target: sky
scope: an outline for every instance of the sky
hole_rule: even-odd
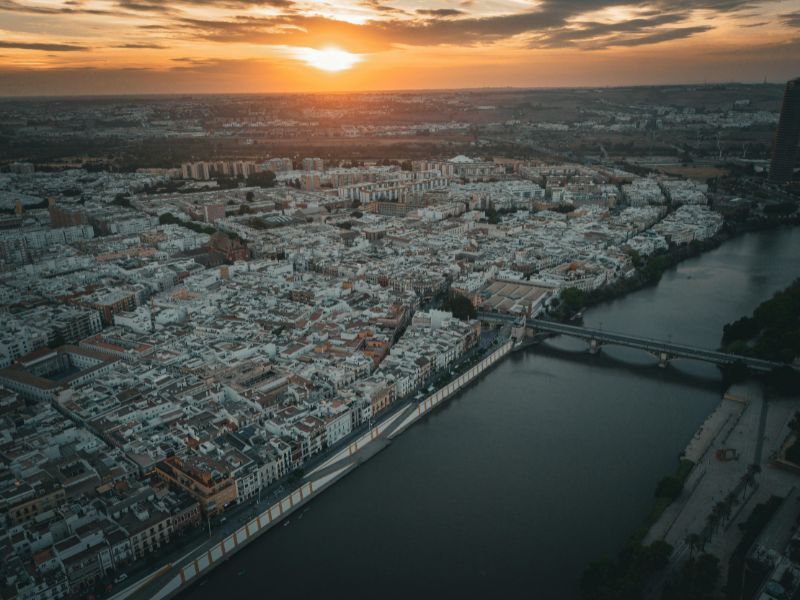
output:
[[[0,96],[101,94],[312,92],[453,88],[603,86],[717,82],[781,82],[800,75],[800,0],[646,0],[628,4],[615,0],[247,0],[0,0]]]

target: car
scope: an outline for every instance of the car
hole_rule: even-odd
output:
[[[114,583],[117,584],[122,582],[126,580],[128,576],[126,573],[123,573],[114,579]]]

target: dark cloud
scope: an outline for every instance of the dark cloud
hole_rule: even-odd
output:
[[[0,48],[7,48],[33,50],[37,50],[53,52],[61,52],[84,51],[89,50],[89,47],[69,44],[47,43],[33,43],[0,41]]]
[[[153,43],[126,43],[113,46],[115,48],[138,49],[162,49],[166,47],[159,44]]]
[[[589,50],[596,50],[616,46],[639,46],[686,38],[713,29],[709,26],[662,27],[682,23],[685,18],[679,14],[664,14],[648,18],[639,18],[617,23],[584,22],[575,27],[550,29],[532,36],[528,46],[532,48],[546,48],[573,47]]]
[[[464,11],[456,9],[418,9],[414,12],[419,15],[431,17],[438,17],[442,18],[460,16],[466,14]]]
[[[161,12],[165,13],[172,12],[172,8],[166,3],[155,0],[118,0],[117,5],[123,9],[136,12]]]
[[[377,12],[385,14],[401,14],[405,15],[409,13],[401,9],[394,7],[379,0],[359,0],[359,5]]]
[[[638,46],[647,45],[691,37],[691,36],[708,31],[712,28],[708,26],[695,26],[693,27],[688,27],[668,29],[645,35],[625,37],[619,36],[604,40],[596,45],[590,46],[585,49],[600,49],[615,46]]]
[[[797,12],[788,13],[780,15],[783,23],[792,27],[796,27],[800,28],[800,11],[795,11]]]
[[[532,47],[602,47],[610,45],[639,45],[688,37],[709,29],[690,21],[692,10],[703,9],[732,14],[753,8],[753,0],[658,0],[637,13],[637,17],[613,23],[587,22],[581,20],[581,15],[607,6],[619,6],[619,0],[546,0],[532,11],[486,16],[469,16],[456,9],[419,9],[413,18],[375,19],[359,25],[322,17],[297,14],[212,20],[183,18],[173,31],[181,36],[181,27],[188,28],[192,37],[203,37],[212,41],[280,45],[316,46],[320,44],[337,44],[355,52],[374,52],[398,45],[426,46],[437,45],[472,46],[490,44],[518,36]],[[383,6],[380,0],[363,0],[362,5]]]
[[[77,13],[100,15],[106,15],[113,14],[111,11],[87,8],[80,3],[68,1],[59,6],[30,5],[21,3],[15,0],[0,0],[0,11],[47,15],[54,14],[79,14]]]
[[[178,2],[168,2],[161,0],[116,0],[115,4],[119,9],[136,13],[143,12],[176,13],[181,5],[190,6],[195,5],[212,6],[220,8],[240,9],[244,7],[257,6],[268,6],[288,11],[292,10],[295,4],[294,0],[182,0]],[[0,11],[47,15],[68,14],[119,15],[118,11],[98,9],[87,6],[84,2],[73,0],[67,0],[57,6],[33,5],[14,0],[0,0]]]
[[[115,0],[116,9],[124,14],[154,13],[162,16],[156,22],[137,26],[142,29],[158,30],[175,37],[207,40],[220,43],[228,42],[273,45],[317,46],[332,44],[357,52],[376,52],[400,45],[421,46],[449,45],[462,46],[488,45],[515,37],[530,47],[568,47],[595,48],[652,44],[696,35],[714,26],[699,25],[691,19],[693,11],[702,10],[717,14],[751,18],[766,0],[654,0],[638,6],[627,0],[543,0],[533,8],[517,13],[476,16],[458,8],[420,9],[410,13],[395,7],[385,0],[357,0],[358,4],[379,14],[361,25],[301,12],[302,5],[293,0],[180,0],[172,3],[162,0]],[[60,13],[90,12],[81,0],[71,0],[56,6],[30,6],[16,0],[0,0],[0,10],[53,14]],[[584,15],[597,10],[620,5],[636,8],[636,17],[615,23],[588,22]],[[214,19],[194,18],[190,10],[191,6],[211,6],[231,9],[231,16]],[[259,16],[236,14],[236,10],[254,6],[268,6],[280,10],[279,15]],[[800,26],[800,11],[781,15],[785,23],[795,27]],[[462,0],[457,4],[464,9],[475,5],[474,0]],[[142,44],[134,47],[152,47]]]

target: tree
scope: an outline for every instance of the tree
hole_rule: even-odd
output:
[[[475,319],[477,312],[471,301],[460,293],[452,292],[445,300],[442,307],[445,310],[452,312],[455,317],[461,320]]]
[[[159,216],[159,222],[161,225],[174,224],[181,224],[181,221],[171,213],[167,212],[163,213]]]
[[[724,520],[724,511],[725,513],[724,504],[722,501],[718,501],[714,506],[712,510],[713,519],[714,525],[715,530]]]
[[[487,219],[490,224],[495,224],[499,223],[499,218],[498,213],[493,204],[491,202],[486,212]]]
[[[253,187],[270,188],[276,186],[276,177],[275,173],[269,170],[264,171],[255,172],[248,176],[246,182],[248,186]]]
[[[561,300],[566,308],[566,310],[572,313],[577,312],[584,307],[586,299],[585,292],[575,287],[570,287],[565,289],[561,293]]]
[[[789,423],[790,428],[796,435],[800,435],[800,411],[795,411],[792,419]]]
[[[673,476],[667,476],[660,480],[656,487],[655,494],[656,498],[666,498],[673,500],[680,496],[683,488],[683,482]]]
[[[118,193],[112,202],[112,204],[123,207],[127,208],[131,208],[131,203],[128,194]]]
[[[676,576],[666,584],[662,598],[666,600],[707,600],[712,598],[720,572],[718,559],[711,554],[703,554],[697,557],[688,559]]]
[[[700,536],[696,533],[690,533],[685,539],[686,544],[689,546],[690,555],[689,558],[691,559],[695,551],[699,549],[700,545]]]
[[[640,253],[636,250],[631,248],[627,248],[626,253],[630,256],[632,264],[635,268],[639,268],[642,264],[643,261]]]
[[[581,597],[589,599],[593,599],[605,594],[605,590],[613,586],[616,578],[616,566],[614,562],[609,559],[605,558],[604,559],[590,563],[584,572],[581,579],[580,585]]]

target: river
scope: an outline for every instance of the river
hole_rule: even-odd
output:
[[[556,338],[539,347],[512,355],[429,417],[410,428],[391,445],[289,519],[287,526],[278,526],[182,596],[202,600],[245,598],[534,598],[540,600],[576,598],[580,576],[588,561],[615,554],[651,509],[656,481],[674,470],[678,456],[699,425],[719,401],[723,389],[716,367],[680,360],[661,370],[652,357],[632,349],[606,348],[596,356],[589,355],[581,341]],[[748,233],[667,272],[657,285],[591,309],[583,316],[586,325],[713,348],[719,345],[722,325],[752,311],[759,303],[800,275],[800,228]]]

